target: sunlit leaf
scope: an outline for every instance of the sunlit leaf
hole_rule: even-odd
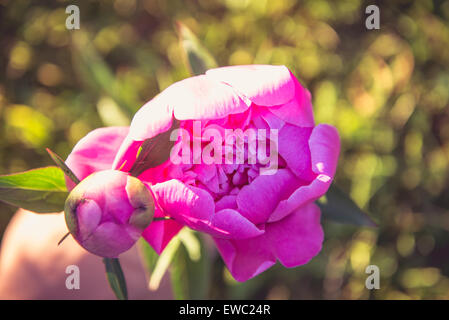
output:
[[[61,168],[64,173],[68,177],[76,184],[78,184],[80,181],[67,165],[65,164],[64,160],[55,153],[48,148],[46,149],[52,159],[59,168]]]
[[[181,22],[177,22],[177,27],[180,44],[185,56],[187,66],[190,70],[192,75],[198,75],[203,74],[209,69],[217,67],[217,63],[213,57],[208,51],[200,42],[190,29]]]
[[[75,69],[78,73],[84,82],[92,92],[105,92],[121,107],[123,112],[129,117],[133,115],[139,105],[138,93],[131,87],[125,87],[125,85],[120,83],[114,73],[96,49],[90,40],[87,34],[79,31],[73,38],[73,56]]]
[[[97,110],[100,117],[103,123],[107,126],[127,126],[130,124],[130,120],[127,114],[123,112],[117,104],[112,98],[108,97],[102,97],[97,104]]]
[[[118,258],[102,258],[105,265],[107,279],[111,288],[116,296],[118,300],[127,300],[128,298],[127,287],[125,278]]]
[[[63,211],[65,200],[68,194],[65,183],[64,174],[58,167],[45,167],[14,174],[0,176],[0,200],[9,204],[39,213],[50,213]]]
[[[196,236],[194,232],[188,229],[183,229],[178,236],[182,244],[178,249],[172,263],[170,271],[173,292],[176,299],[207,299],[210,285],[210,277],[211,263],[205,246],[201,238]]]
[[[339,188],[335,185],[333,183],[324,197],[320,198],[317,202],[321,209],[324,219],[332,220],[339,223],[375,227],[378,225],[364,212],[358,207],[352,199]]]
[[[159,257],[154,268],[149,284],[149,288],[154,291],[158,289],[161,281],[163,277],[168,269],[181,243],[178,237],[174,237],[166,247]]]
[[[144,267],[145,273],[147,279],[147,283],[149,283],[152,274],[157,262],[159,258],[159,256],[155,251],[144,238],[140,238],[137,245],[138,249],[138,252],[142,263]]]

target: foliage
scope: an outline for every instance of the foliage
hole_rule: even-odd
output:
[[[188,77],[190,73],[180,46],[176,22],[180,21],[196,35],[220,65],[262,63],[287,65],[312,93],[316,121],[330,123],[338,128],[342,137],[342,150],[336,183],[353,198],[356,204],[371,215],[379,228],[362,228],[324,222],[326,238],[322,252],[308,265],[291,270],[277,267],[241,285],[230,278],[220,259],[209,258],[213,268],[209,298],[322,298],[360,299],[371,298],[449,298],[449,266],[447,262],[449,219],[449,90],[449,54],[449,1],[400,1],[380,4],[381,30],[366,31],[364,8],[371,2],[358,0],[339,1],[311,0],[300,1],[231,0],[197,1],[119,0],[80,3],[81,30],[65,30],[65,7],[72,3],[65,1],[42,1],[38,3],[18,0],[0,2],[1,28],[0,66],[4,71],[0,75],[0,175],[48,165],[48,157],[44,149],[49,147],[60,155],[67,155],[77,141],[92,129],[105,125],[127,124],[131,115],[144,103],[173,82]],[[381,290],[369,291],[364,288],[365,268],[370,263],[381,268]],[[2,231],[13,211],[8,206],[0,204],[0,223]]]

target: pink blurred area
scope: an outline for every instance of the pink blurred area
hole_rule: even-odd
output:
[[[24,210],[19,210],[12,219],[4,235],[0,252],[0,299],[115,299],[106,279],[103,262],[101,258],[91,254],[80,247],[70,235],[59,247],[57,243],[67,231],[63,214],[37,214]],[[135,245],[133,248],[120,256],[120,260],[127,282],[129,299],[171,299],[172,295],[169,280],[166,275],[157,291],[150,291],[147,286],[148,282]],[[66,273],[66,268],[71,265],[79,266],[80,282],[80,288],[70,290],[66,288],[66,280],[72,273]]]

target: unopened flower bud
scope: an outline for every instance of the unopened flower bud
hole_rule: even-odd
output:
[[[65,215],[66,223],[70,232],[78,243],[88,251],[99,256],[113,258],[131,248],[141,235],[144,230],[152,221],[154,213],[154,201],[151,191],[138,179],[123,172],[114,170],[107,170],[94,173],[79,183],[70,193],[65,204]]]

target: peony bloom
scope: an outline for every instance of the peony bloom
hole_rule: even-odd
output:
[[[200,145],[202,154],[188,153],[182,162],[175,162],[172,157],[159,166],[144,171],[136,177],[151,189],[156,201],[155,217],[169,216],[171,220],[153,222],[143,231],[143,236],[159,254],[184,225],[212,236],[228,268],[236,280],[245,281],[268,269],[278,261],[286,267],[295,267],[306,263],[322,249],[323,233],[320,223],[320,210],[313,202],[326,193],[334,177],[340,148],[338,133],[333,126],[314,124],[310,94],[285,66],[254,65],[227,67],[209,70],[206,74],[186,79],[172,85],[142,107],[135,115],[129,128],[104,128],[93,131],[78,143],[66,162],[81,179],[96,171],[111,169],[127,172],[132,169],[139,150],[145,140],[171,129],[174,119],[180,120],[180,129],[171,135],[176,141],[173,154],[177,155],[187,146]],[[256,152],[250,147],[251,138],[243,133],[250,129],[257,133],[262,130],[265,135],[257,136],[257,145],[266,144],[267,148],[260,157],[257,149],[257,161],[250,161]],[[240,153],[244,162],[237,161],[238,147],[224,145],[230,129],[236,131],[235,142],[240,138],[246,148]],[[205,157],[205,145],[213,141],[223,146],[221,154]],[[223,139],[211,138],[211,131],[220,133]],[[225,160],[230,152],[234,161]],[[212,157],[214,162],[201,161]],[[270,161],[261,161],[269,156]]]

